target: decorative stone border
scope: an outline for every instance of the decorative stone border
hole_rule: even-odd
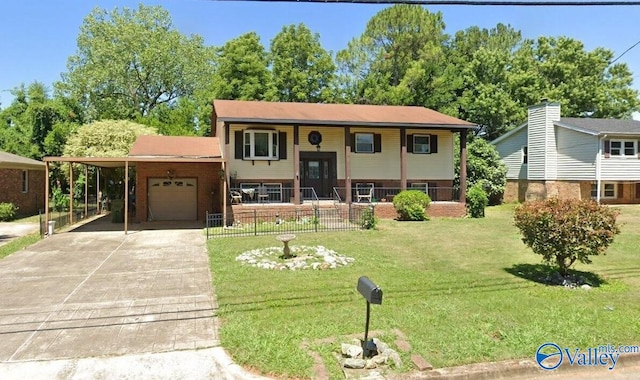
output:
[[[328,249],[323,246],[290,246],[290,253],[295,257],[287,259],[283,259],[283,247],[270,247],[246,251],[236,257],[236,261],[240,261],[243,265],[250,265],[261,269],[278,270],[320,270],[335,269],[339,267],[345,266],[355,261],[353,258],[340,255],[335,251]]]

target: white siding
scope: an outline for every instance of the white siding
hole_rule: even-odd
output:
[[[604,181],[636,181],[640,180],[640,160],[637,155],[634,157],[622,157],[612,156],[608,158],[601,157],[601,179]],[[637,144],[640,144],[640,140],[634,137],[624,136],[608,136],[607,139],[612,140],[620,139],[621,140],[639,140]],[[604,144],[602,140],[600,144]]]
[[[598,140],[597,136],[587,134],[560,127],[556,127],[557,155],[557,179],[562,180],[596,180],[596,158],[598,151]]]
[[[523,153],[522,148],[527,145],[527,135],[528,131],[526,125],[524,128],[501,141],[495,144],[496,148],[507,168],[506,179],[527,179],[527,165],[523,163]]]
[[[448,131],[424,130],[407,130],[407,134],[429,134],[438,136],[438,152],[433,154],[417,154],[407,153],[407,178],[410,182],[413,179],[421,180],[422,179],[431,179],[452,180],[454,177],[454,144],[453,133]],[[397,158],[399,167],[400,155],[398,146]],[[400,132],[395,132],[398,136]],[[399,171],[397,178],[399,180]]]
[[[546,123],[546,113],[544,108],[530,108],[528,111],[528,120],[527,125],[528,135],[527,139],[528,143],[528,153],[527,178],[530,180],[541,180],[545,179],[546,148],[546,135],[545,131]]]
[[[558,151],[555,133],[555,128],[553,122],[560,120],[560,107],[558,104],[550,103],[543,106],[546,112],[545,129],[546,152],[545,171],[545,179],[550,180],[557,179],[558,159]]]

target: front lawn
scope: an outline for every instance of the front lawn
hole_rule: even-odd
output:
[[[544,342],[554,342],[561,346],[586,348],[606,344],[637,344],[640,339],[640,256],[640,206],[623,206],[619,221],[623,223],[622,231],[605,257],[596,257],[591,265],[576,264],[575,269],[593,273],[594,287],[588,290],[548,286],[535,281],[546,268],[540,265],[540,259],[524,246],[513,223],[512,205],[488,208],[484,219],[435,219],[425,222],[380,221],[378,230],[300,234],[290,245],[323,246],[356,260],[351,265],[331,270],[275,271],[240,264],[235,258],[245,251],[281,245],[273,236],[218,238],[208,241],[215,291],[218,297],[222,344],[239,364],[273,375],[291,377],[312,377],[313,360],[300,346],[303,341],[310,342],[313,350],[320,352],[332,375],[340,371],[330,352],[340,345],[313,343],[323,338],[336,338],[356,333],[364,334],[365,302],[356,289],[357,278],[365,274],[383,289],[383,305],[372,305],[371,329],[384,331],[393,343],[394,329],[398,329],[406,335],[414,353],[421,355],[436,367],[515,358],[533,358],[536,350]],[[409,355],[404,353],[405,369],[409,367]]]

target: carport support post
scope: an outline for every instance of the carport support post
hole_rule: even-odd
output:
[[[128,160],[125,160],[125,182],[124,187],[125,185],[124,194],[124,228],[125,236],[128,232],[128,191],[129,185],[128,187],[129,177],[129,164]]]
[[[73,189],[74,185],[73,172],[73,162],[70,162],[69,166],[70,172],[70,186],[69,190],[70,194],[69,199],[69,225],[73,225],[73,202],[74,196]]]
[[[50,190],[49,177],[49,161],[45,161],[45,192],[44,196],[45,196],[44,202],[45,214],[45,227],[49,220],[49,194]]]

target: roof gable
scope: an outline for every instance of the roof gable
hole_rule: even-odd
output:
[[[138,137],[129,152],[129,157],[221,157],[219,146],[219,139],[215,137],[170,136],[147,135],[143,135]]]
[[[475,124],[446,115],[424,107],[347,104],[329,104],[307,103],[248,101],[226,100],[214,100],[214,111],[218,120],[227,122],[246,123],[257,123],[323,125],[381,126],[393,126],[441,128],[476,128]]]

